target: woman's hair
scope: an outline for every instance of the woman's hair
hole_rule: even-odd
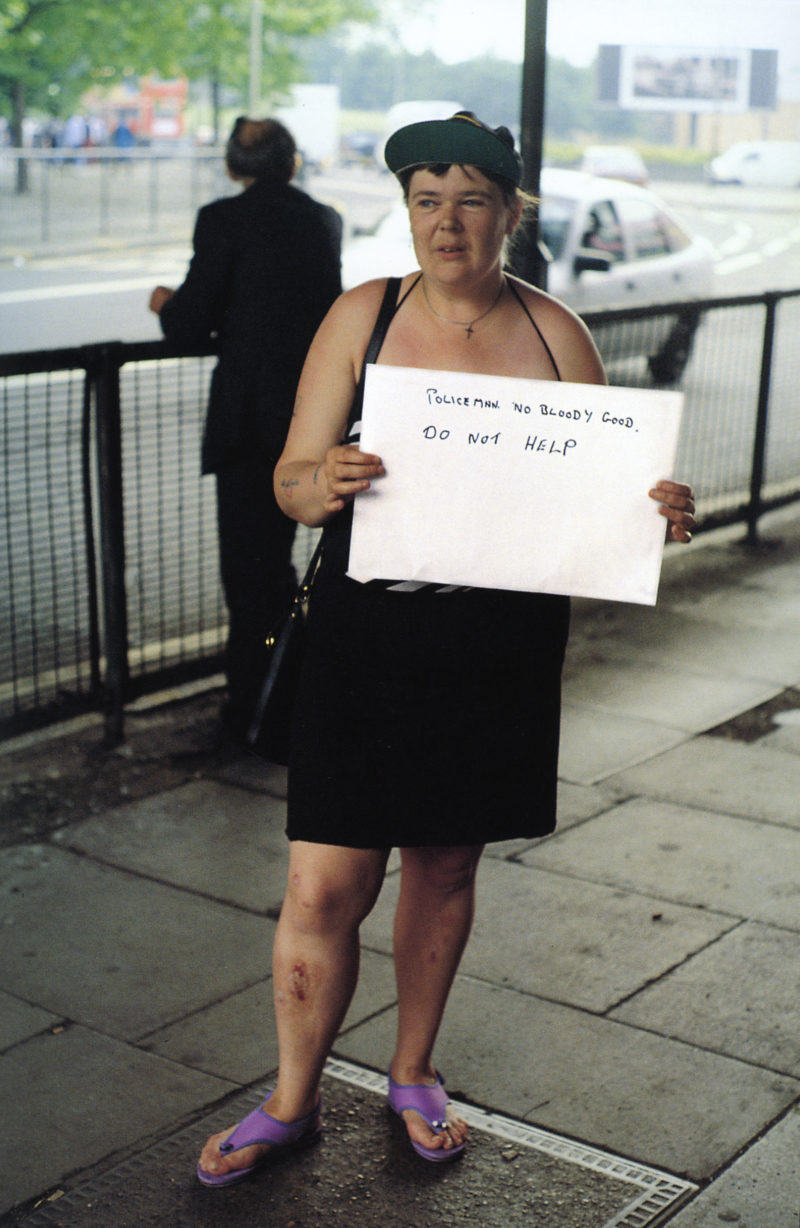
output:
[[[226,164],[231,174],[239,178],[261,179],[266,178],[282,184],[288,184],[295,174],[297,150],[294,139],[289,131],[276,119],[253,120],[241,115],[235,122],[226,146]]]

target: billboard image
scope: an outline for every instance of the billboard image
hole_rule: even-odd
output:
[[[695,112],[741,112],[754,107],[774,108],[776,104],[777,69],[777,51],[749,50],[714,50],[706,48],[639,46],[601,46],[599,60],[599,101],[613,102],[626,109]]]

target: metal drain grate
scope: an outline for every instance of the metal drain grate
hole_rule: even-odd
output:
[[[471,1127],[520,1146],[533,1150],[632,1185],[637,1191],[630,1205],[604,1224],[602,1228],[649,1228],[668,1211],[675,1209],[699,1189],[696,1185],[649,1167],[638,1164],[527,1124],[455,1101],[460,1114]],[[386,1084],[385,1076],[365,1068],[336,1059],[329,1059],[325,1072],[332,1077],[363,1089],[384,1095]]]

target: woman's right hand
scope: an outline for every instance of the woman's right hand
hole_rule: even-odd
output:
[[[381,458],[373,454],[362,453],[356,445],[338,445],[329,449],[323,463],[315,470],[313,480],[315,485],[323,484],[325,491],[323,506],[326,512],[332,513],[340,510],[358,494],[369,489],[371,485],[371,479],[386,474]]]

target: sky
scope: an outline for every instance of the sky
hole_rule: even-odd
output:
[[[710,47],[716,49],[779,48],[780,96],[800,98],[800,0],[672,0],[549,0],[547,20],[548,52],[583,67],[593,61],[598,45],[606,43]],[[403,22],[403,41],[413,53],[432,48],[446,62],[455,63],[490,52],[504,59],[522,61],[526,0],[427,0],[422,16]]]

